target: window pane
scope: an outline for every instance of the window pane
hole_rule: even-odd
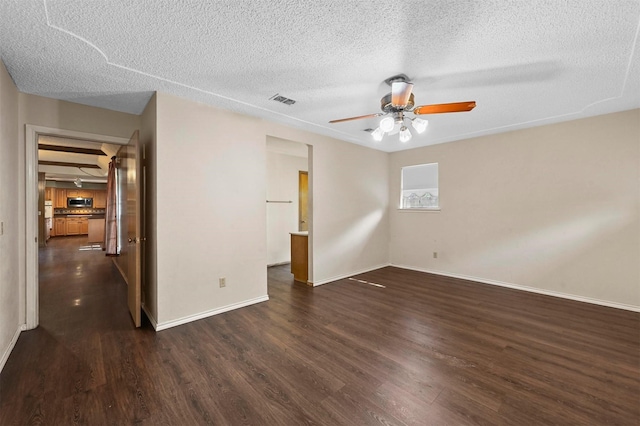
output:
[[[402,167],[402,182],[400,206],[404,209],[420,209],[439,208],[438,200],[439,196],[438,169],[438,163],[420,164],[419,165]]]

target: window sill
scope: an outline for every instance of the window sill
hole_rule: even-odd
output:
[[[403,212],[439,212],[442,210],[438,207],[430,208],[397,208],[398,211]]]

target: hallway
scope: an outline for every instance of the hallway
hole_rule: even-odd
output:
[[[103,403],[90,404],[89,391],[101,394],[113,369],[123,369],[123,364],[131,361],[129,350],[135,347],[135,340],[145,336],[155,336],[148,323],[140,333],[136,333],[127,309],[126,285],[112,261],[102,250],[79,250],[87,245],[87,236],[53,238],[39,252],[39,298],[40,326],[34,330],[23,332],[3,371],[0,381],[0,424],[24,424],[27,419],[29,424],[70,424],[69,412],[75,413],[74,420],[86,419],[82,410],[97,410]]]

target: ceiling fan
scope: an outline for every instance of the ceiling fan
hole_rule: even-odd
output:
[[[476,105],[475,101],[425,105],[415,106],[414,97],[412,91],[413,85],[405,74],[400,74],[384,81],[391,86],[391,92],[381,98],[381,113],[377,113],[329,121],[331,124],[354,120],[377,117],[387,115],[380,122],[378,127],[371,133],[375,141],[381,141],[385,133],[391,133],[399,125],[399,138],[402,143],[407,142],[412,138],[412,134],[405,124],[405,119],[410,120],[413,128],[419,133],[424,133],[429,121],[417,117],[418,115],[461,112],[471,111]],[[417,115],[413,118],[405,117],[406,112]]]

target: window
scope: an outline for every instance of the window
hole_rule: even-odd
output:
[[[401,190],[400,209],[410,209],[439,210],[439,204],[438,167],[438,163],[430,163],[404,167],[401,170]]]

